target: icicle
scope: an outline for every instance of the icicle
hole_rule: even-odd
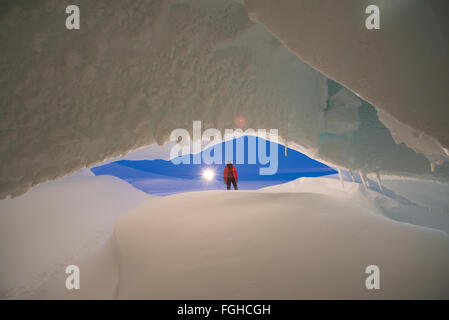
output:
[[[358,172],[363,186],[365,186],[365,183],[362,172],[360,171]]]
[[[284,147],[285,157],[287,157],[287,153],[288,145],[287,134],[285,139],[283,139],[284,143]]]
[[[355,182],[355,178],[352,170],[349,170],[350,176],[351,174],[352,182]]]
[[[344,188],[344,181],[342,173],[342,170],[339,168],[337,168],[339,175],[340,180],[343,190]]]
[[[379,190],[382,191],[382,186],[381,177],[379,172],[376,172],[377,181],[379,186]]]
[[[365,174],[361,171],[359,171],[359,173],[362,183],[366,190],[368,187]]]
[[[449,149],[445,148],[443,148],[444,152],[449,156]]]

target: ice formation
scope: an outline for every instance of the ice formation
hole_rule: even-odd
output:
[[[245,5],[252,20],[265,26],[304,61],[345,86],[374,105],[380,113],[381,120],[391,131],[396,141],[404,142],[410,147],[430,158],[436,157],[441,160],[448,160],[449,132],[447,122],[449,117],[446,94],[449,83],[449,43],[448,39],[449,21],[446,17],[449,7],[448,1],[417,1],[401,0],[395,1],[373,0],[368,3],[380,7],[381,16],[380,30],[368,30],[364,25],[366,1],[344,0],[340,1],[326,0],[322,1],[304,0],[244,0]]]
[[[413,4],[410,14],[421,8],[425,24],[421,29],[413,27],[420,40],[412,43],[403,29],[388,33],[380,32],[368,35],[365,31],[353,32],[361,24],[352,17],[354,1],[339,3],[326,0],[324,8],[312,1],[278,1],[274,8],[266,1],[240,1],[223,0],[121,1],[108,2],[80,0],[81,30],[68,31],[64,24],[66,2],[56,0],[46,0],[38,2],[2,1],[0,20],[0,102],[2,109],[0,120],[0,198],[22,194],[35,185],[155,142],[164,143],[174,128],[191,128],[192,120],[200,120],[208,127],[233,128],[236,117],[244,116],[250,128],[277,128],[288,144],[324,163],[361,172],[431,177],[447,181],[449,169],[446,152],[440,146],[448,147],[447,118],[441,88],[447,88],[447,49],[440,40],[446,20],[431,4]],[[358,94],[395,119],[389,122]],[[395,5],[383,3],[387,11],[399,10],[404,1],[397,1]],[[328,79],[305,62],[343,84],[355,93]],[[387,13],[384,28],[389,28],[388,16],[393,14]],[[433,173],[430,169],[438,162]]]
[[[342,172],[343,171],[339,168],[338,167],[338,172],[341,185],[344,190],[344,180]]]

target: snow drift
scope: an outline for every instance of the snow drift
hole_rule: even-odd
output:
[[[447,298],[449,294],[447,271],[449,266],[449,219],[446,200],[439,196],[449,192],[448,185],[437,186],[417,180],[407,185],[390,177],[385,183],[404,195],[419,198],[422,204],[430,203],[431,211],[399,196],[391,196],[368,189],[361,184],[345,181],[343,189],[338,178],[302,178],[285,184],[254,191],[206,191],[150,198],[119,179],[106,176],[96,177],[77,174],[41,185],[21,197],[1,201],[0,231],[0,286],[1,298],[100,299],[123,298],[237,298],[368,298]],[[371,264],[379,265],[381,272],[381,291],[368,291],[365,287],[365,267]],[[74,263],[81,269],[81,289],[69,291],[65,287],[65,266]]]
[[[440,89],[447,87],[447,77],[441,76],[448,61],[438,31],[434,37],[427,37],[427,30],[438,30],[444,20],[434,19],[435,27],[428,26],[415,44],[407,40],[406,50],[429,49],[413,68],[408,68],[415,59],[406,59],[402,68],[391,68],[404,51],[392,56],[370,53],[384,50],[390,42],[401,47],[402,33],[377,33],[372,45],[359,39],[366,33],[361,31],[355,44],[343,41],[332,32],[323,37],[322,32],[339,29],[346,40],[355,19],[345,19],[360,5],[347,1],[340,6],[338,19],[328,13],[337,6],[330,1],[320,2],[324,7],[318,12],[314,1],[281,2],[272,11],[265,1],[247,3],[250,15],[265,24],[282,42],[277,39],[261,25],[250,21],[245,5],[230,0],[112,1],[78,1],[81,11],[81,30],[70,31],[65,28],[65,8],[70,1],[46,0],[35,2],[7,1],[1,2],[0,27],[0,102],[2,109],[0,120],[0,198],[22,194],[33,186],[155,142],[164,143],[173,128],[191,128],[192,120],[202,120],[205,127],[233,128],[235,117],[244,116],[251,128],[278,128],[285,144],[327,164],[367,172],[429,177],[447,180],[449,170],[444,152],[432,139],[447,146],[447,131]],[[308,63],[346,85],[387,113],[381,120],[390,128],[391,132],[380,123],[375,109],[335,82],[329,85],[326,77],[305,64],[281,43],[285,44]],[[298,48],[281,32],[286,30],[298,36]],[[442,45],[440,49],[423,45],[427,41]],[[410,140],[408,126],[419,129]],[[279,33],[275,25],[281,20],[286,23]],[[367,65],[379,71],[372,73],[362,67]],[[364,42],[362,53],[354,47]],[[420,138],[420,132],[428,133],[429,138]],[[405,141],[414,151],[397,142]],[[293,16],[282,16],[288,9]],[[405,124],[396,126],[395,118]],[[343,28],[334,27],[338,20]],[[409,119],[420,119],[420,123]]]
[[[0,201],[0,298],[31,298],[42,297],[40,291],[44,283],[62,274],[63,279],[66,266],[73,263],[83,266],[87,263],[86,271],[95,272],[95,264],[105,260],[108,266],[96,274],[97,278],[90,282],[98,285],[103,273],[109,275],[108,286],[115,289],[118,279],[118,272],[115,261],[110,257],[115,257],[115,243],[112,237],[114,224],[119,217],[142,202],[152,197],[132,187],[128,183],[111,176],[94,177],[87,169],[58,180],[42,184],[21,197]],[[63,280],[59,284],[60,299],[66,291]],[[84,262],[89,256],[97,256],[93,261],[90,257],[89,262]],[[83,292],[84,297],[96,298],[94,293],[90,296]],[[108,296],[101,292],[101,297],[114,297],[113,293]]]
[[[391,298],[447,298],[449,294],[449,281],[447,275],[449,264],[449,237],[446,233],[394,221],[385,217],[359,184],[347,183],[343,192],[338,180],[322,178],[302,178],[289,183],[256,191],[239,191],[235,192],[217,191],[187,193],[150,200],[119,219],[115,230],[120,256],[120,282],[118,298],[177,299],[340,299],[345,298],[368,299]],[[381,290],[368,291],[365,286],[365,268],[373,263],[381,269]]]

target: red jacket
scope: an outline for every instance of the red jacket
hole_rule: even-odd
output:
[[[223,180],[227,181],[229,176],[229,178],[230,178],[234,177],[235,181],[238,181],[238,176],[236,168],[232,164],[232,171],[230,172],[229,173],[228,166],[227,164],[224,169],[223,176]]]

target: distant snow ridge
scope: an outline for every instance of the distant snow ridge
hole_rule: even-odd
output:
[[[174,128],[190,129],[193,120],[201,120],[206,127],[233,128],[236,116],[244,116],[250,128],[278,128],[285,144],[329,165],[370,173],[426,176],[447,180],[449,170],[447,162],[431,157],[432,164],[423,156],[402,145],[396,145],[387,128],[379,122],[374,108],[337,84],[329,84],[325,77],[301,61],[261,25],[250,21],[245,6],[231,0],[165,1],[117,1],[109,2],[82,0],[78,2],[81,9],[81,29],[74,32],[65,29],[61,15],[67,3],[56,0],[43,0],[38,3],[9,1],[3,4],[0,19],[0,49],[2,56],[0,63],[0,103],[2,110],[0,121],[0,198],[22,194],[35,185],[155,142],[164,143]],[[427,154],[426,148],[416,149]],[[397,132],[394,139],[401,140]]]

